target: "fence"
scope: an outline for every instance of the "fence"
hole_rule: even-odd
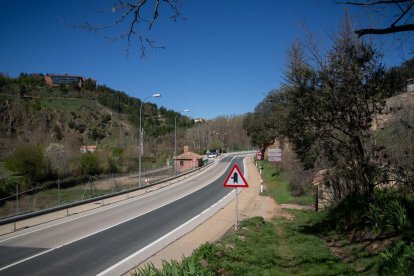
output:
[[[46,185],[29,190],[20,193],[16,184],[16,193],[13,195],[0,200],[0,218],[8,217],[17,215],[51,208],[72,203],[97,197],[116,193],[132,189],[138,187],[139,182],[137,173],[131,173],[126,175],[96,176],[91,176],[85,177],[83,183],[76,185],[66,185],[59,179],[54,182],[50,182]],[[173,170],[170,166],[142,172],[141,176],[142,186],[147,186],[153,183],[173,176]]]

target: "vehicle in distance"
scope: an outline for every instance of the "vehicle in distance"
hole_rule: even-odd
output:
[[[216,158],[217,157],[217,153],[215,152],[211,152],[209,153],[208,154],[208,158]]]

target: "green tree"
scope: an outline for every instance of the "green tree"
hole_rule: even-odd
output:
[[[284,134],[284,122],[286,114],[285,91],[282,89],[270,91],[263,101],[260,102],[255,109],[254,113],[248,113],[243,122],[243,126],[251,140],[252,145],[260,147],[264,152],[274,139]]]
[[[94,153],[87,153],[81,155],[79,163],[79,169],[81,174],[84,175],[94,175],[98,174],[102,171],[99,165],[99,161],[97,155]]]
[[[8,170],[12,171],[17,174],[25,177],[29,185],[34,185],[41,180],[43,180],[48,176],[47,164],[43,154],[43,146],[24,146],[16,149],[10,157],[5,161],[5,166]]]
[[[106,137],[105,133],[102,132],[102,131],[95,128],[93,128],[88,134],[89,138],[95,141],[101,140],[105,138]]]
[[[380,62],[380,56],[370,45],[358,40],[347,25],[344,31],[335,39],[333,48],[327,53],[326,62],[319,68],[312,67],[305,61],[303,53],[299,47],[293,49],[287,74],[289,94],[289,120],[286,120],[288,135],[295,148],[296,154],[311,168],[318,157],[326,162],[326,166],[334,171],[335,177],[333,181],[338,197],[343,197],[350,193],[372,195],[374,188],[380,177],[379,165],[375,157],[380,149],[373,143],[371,128],[373,119],[382,112],[388,92],[384,69]]]
[[[63,138],[63,133],[60,127],[56,125],[55,124],[54,130],[56,139],[59,141]]]
[[[84,85],[84,89],[87,90],[94,91],[96,88],[96,81],[92,79],[88,78],[85,81]]]

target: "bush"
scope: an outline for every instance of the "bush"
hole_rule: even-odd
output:
[[[113,157],[108,157],[107,162],[106,173],[119,173],[121,171],[117,164],[117,158]]]
[[[399,197],[395,196],[392,192],[384,191],[376,191],[375,196],[373,202],[369,204],[369,209],[366,215],[373,228],[381,233],[390,233],[395,232],[402,233],[409,225],[407,210],[402,201]]]
[[[139,268],[132,273],[132,275],[144,275],[142,276],[149,275],[153,276],[156,275],[195,275],[193,276],[201,275],[199,276],[206,275],[215,275],[210,272],[201,271],[199,266],[197,265],[196,260],[192,255],[191,257],[185,258],[184,257],[180,263],[174,260],[170,262],[163,260],[162,263],[162,268],[158,269],[151,263],[147,265],[142,268]]]
[[[79,166],[80,172],[83,175],[94,175],[98,174],[102,171],[99,165],[99,162],[97,156],[93,153],[88,153],[86,154],[82,154],[80,158]]]
[[[390,248],[386,250],[380,254],[380,258],[379,271],[381,275],[411,275],[414,270],[414,243],[405,241],[398,241]]]
[[[23,176],[31,183],[40,181],[45,179],[48,175],[47,164],[43,154],[43,146],[25,146],[16,149],[13,153],[10,158],[5,161],[5,166],[8,170],[12,171],[17,174]]]

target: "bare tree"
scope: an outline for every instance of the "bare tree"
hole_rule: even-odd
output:
[[[209,149],[238,150],[250,148],[250,142],[245,129],[243,129],[244,116],[221,116],[205,123],[197,124],[192,128],[186,130],[185,142],[190,145],[196,150],[202,152]]]
[[[379,35],[413,31],[414,29],[414,14],[413,12],[414,0],[365,0],[363,1],[357,1],[337,2],[339,3],[368,9],[371,15],[379,16],[384,25],[380,27],[372,27],[355,30],[355,32],[359,37],[370,34]]]
[[[111,8],[106,10],[105,12],[114,14],[116,16],[108,23],[99,25],[85,21],[85,22],[77,26],[88,31],[100,32],[104,31],[115,30],[117,34],[114,36],[110,36],[109,39],[113,41],[120,40],[127,40],[127,46],[126,50],[128,54],[132,44],[137,42],[139,46],[140,58],[146,58],[147,54],[148,48],[156,48],[163,49],[163,46],[158,46],[155,40],[150,39],[147,34],[152,28],[164,6],[172,13],[171,19],[175,21],[179,18],[183,18],[180,11],[180,0],[118,0],[112,4]]]

